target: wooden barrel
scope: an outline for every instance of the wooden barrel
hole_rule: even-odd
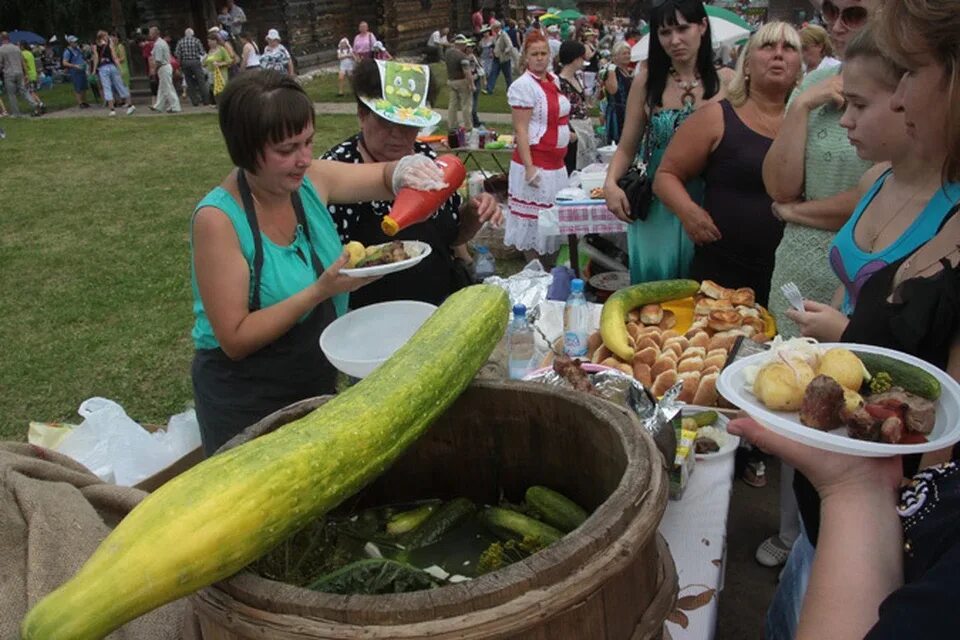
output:
[[[445,414],[390,469],[361,493],[359,507],[439,497],[466,496],[479,503],[497,503],[501,489],[516,501],[531,484],[549,485],[593,512],[585,523],[558,542],[522,561],[467,582],[406,594],[342,596],[315,592],[243,572],[192,595],[195,636],[204,640],[405,638],[556,640],[560,639],[627,640],[661,638],[664,620],[676,601],[677,581],[673,560],[657,529],[667,502],[668,482],[662,459],[649,435],[613,405],[587,396],[532,383],[510,382],[474,382]],[[234,446],[271,431],[307,413],[326,399],[316,398],[297,403],[262,420],[224,446]]]

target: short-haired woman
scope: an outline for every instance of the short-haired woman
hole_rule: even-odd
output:
[[[606,95],[605,122],[607,143],[619,143],[625,121],[627,100],[633,79],[633,74],[630,65],[631,50],[630,45],[625,42],[620,42],[613,46],[612,55],[612,62],[604,69],[600,73]]]
[[[403,185],[426,189],[442,181],[442,171],[432,162],[416,155],[397,162],[356,166],[313,159],[314,111],[311,100],[293,78],[272,71],[238,75],[218,100],[220,127],[235,169],[196,206],[191,225],[193,307],[195,318],[192,334],[196,350],[191,373],[204,451],[209,455],[244,428],[280,408],[307,397],[334,392],[335,372],[318,347],[319,334],[333,319],[347,309],[348,293],[370,281],[339,274],[347,259],[327,209],[328,202],[391,199]]]
[[[728,98],[700,109],[684,122],[672,139],[656,174],[653,192],[677,215],[696,246],[690,276],[697,280],[710,279],[730,288],[751,287],[758,303],[767,305],[775,251],[782,236],[783,222],[775,218],[762,179],[762,162],[779,129],[788,97],[797,84],[801,71],[799,34],[785,22],[771,22],[760,28],[750,39],[740,56],[735,74],[728,87]],[[700,174],[705,180],[705,193],[702,207],[691,198],[683,184]]]
[[[818,25],[811,24],[803,28],[800,33],[802,47],[801,51],[805,69],[807,73],[837,66],[841,64],[839,60],[833,56],[833,50],[826,29]]]

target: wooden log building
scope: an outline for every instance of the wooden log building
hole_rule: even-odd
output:
[[[237,0],[248,19],[246,30],[254,33],[261,47],[268,29],[277,28],[284,44],[295,58],[299,69],[336,59],[336,45],[342,36],[353,39],[360,21],[366,21],[371,29],[393,55],[413,56],[422,52],[428,38],[434,30],[449,26],[452,32],[469,29],[471,14],[482,0]],[[156,25],[176,39],[181,37],[185,28],[192,27],[199,37],[215,24],[223,0],[137,0],[138,13],[144,25]],[[484,7],[489,8],[501,5],[500,0],[485,0]]]

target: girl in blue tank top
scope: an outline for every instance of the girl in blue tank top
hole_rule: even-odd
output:
[[[950,211],[960,199],[960,183],[942,181],[946,147],[938,151],[923,148],[909,128],[902,109],[897,109],[892,100],[904,71],[880,51],[872,31],[866,28],[847,46],[843,70],[843,93],[847,106],[840,122],[861,159],[877,163],[889,163],[890,167],[878,175],[880,165],[869,171],[861,182],[862,196],[851,217],[838,232],[829,251],[830,266],[842,284],[843,299],[839,309],[811,301],[805,301],[805,312],[790,311],[787,315],[799,325],[803,335],[831,342],[839,339],[855,309],[861,288],[878,271],[912,253],[935,235]]]
[[[844,287],[844,297],[841,310],[847,316],[851,315],[856,305],[857,297],[862,286],[877,271],[909,254],[936,234],[945,217],[960,198],[960,184],[952,183],[945,184],[933,194],[926,206],[917,215],[902,234],[890,244],[876,251],[864,250],[857,243],[854,237],[857,224],[887,180],[892,174],[892,170],[887,170],[874,184],[860,201],[851,218],[838,232],[831,247],[829,257],[831,266]]]

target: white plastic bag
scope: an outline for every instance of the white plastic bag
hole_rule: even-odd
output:
[[[85,419],[57,445],[56,450],[80,462],[103,480],[125,486],[132,486],[168,466],[200,444],[199,429],[193,410],[174,416],[166,431],[161,430],[151,434],[128,416],[121,405],[109,399],[94,397],[82,402],[77,412]]]

